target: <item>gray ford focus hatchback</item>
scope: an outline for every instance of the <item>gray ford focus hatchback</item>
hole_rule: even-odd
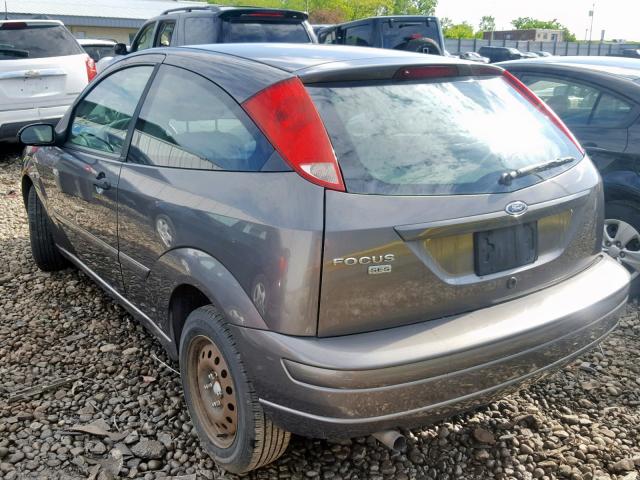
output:
[[[51,271],[74,265],[85,272],[154,333],[180,365],[186,403],[204,448],[228,471],[244,472],[274,461],[285,451],[291,433],[324,438],[347,437],[421,425],[488,402],[544,375],[596,344],[614,328],[627,299],[629,275],[623,267],[600,251],[603,227],[602,185],[597,171],[567,128],[535,95],[502,68],[447,58],[367,48],[273,44],[227,44],[155,50],[128,56],[96,77],[55,128],[33,124],[20,132],[25,148],[22,188],[29,221],[33,258],[41,269]]]

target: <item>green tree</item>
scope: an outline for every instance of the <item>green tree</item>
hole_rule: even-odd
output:
[[[393,6],[391,10],[386,12],[397,15],[434,15],[438,0],[393,0]],[[353,2],[357,4],[359,0]]]
[[[570,30],[555,19],[547,21],[531,18],[533,17],[518,17],[510,23],[517,29],[545,29],[562,30],[564,34],[564,41],[576,41],[576,36]]]
[[[496,28],[495,19],[493,16],[485,15],[487,16],[482,16],[481,20],[479,24],[479,28],[480,32],[489,31],[495,31]]]
[[[474,30],[472,25],[467,22],[463,22],[458,24],[453,24],[443,29],[443,33],[446,38],[456,38],[454,39],[463,38],[474,38]]]

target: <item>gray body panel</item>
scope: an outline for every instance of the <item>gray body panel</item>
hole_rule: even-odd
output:
[[[119,222],[120,258],[128,297],[136,305],[146,311],[158,306],[158,320],[163,327],[167,325],[167,308],[171,292],[182,283],[197,281],[226,312],[232,323],[297,335],[316,335],[323,222],[323,189],[305,181],[294,172],[260,173],[186,170],[124,164],[119,186]],[[229,295],[225,290],[234,291],[232,298],[238,297],[233,285],[218,281],[220,268],[224,270],[250,299],[256,288],[264,289],[266,296],[265,302],[255,302],[264,321],[246,308],[240,308],[239,300],[227,300]],[[156,227],[159,220],[169,224],[174,231],[171,244],[165,244]],[[181,257],[191,266],[187,271],[179,266]],[[171,260],[157,261],[169,252]]]
[[[357,195],[327,191],[325,247],[318,333],[322,336],[340,335],[391,327],[472,310],[524,295],[576,274],[592,262],[600,247],[598,241],[602,215],[599,176],[589,159],[585,158],[573,168],[549,180],[515,192],[506,194],[407,197],[399,196]],[[532,264],[484,277],[477,277],[473,271],[473,232],[534,221],[539,223],[539,258]],[[379,275],[367,275],[370,264],[334,265],[333,260],[339,258],[381,257],[388,254],[396,256],[393,262],[378,262],[390,265],[391,272]],[[510,201],[525,201],[529,206],[528,212],[518,217],[509,216],[503,209]],[[562,219],[567,216],[566,223],[557,226],[545,219]],[[516,277],[517,285],[510,288],[507,279]],[[454,255],[456,262],[444,263]]]
[[[272,417],[285,428],[303,435],[326,437],[345,437],[366,434],[399,425],[410,427],[427,424],[444,416],[488,402],[538,378],[549,369],[561,366],[601,339],[614,328],[628,292],[628,274],[609,258],[601,254],[591,267],[567,281],[513,301],[468,313],[412,325],[341,337],[307,339],[290,337],[270,332],[241,328],[234,329],[240,346],[249,359],[248,366],[263,404]]]

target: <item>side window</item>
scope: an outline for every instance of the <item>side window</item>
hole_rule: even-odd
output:
[[[536,75],[527,75],[523,77],[523,82],[553,109],[564,122],[571,126],[583,126],[587,125],[592,111],[600,94],[598,89],[578,83],[563,79],[552,77],[544,77]]]
[[[132,139],[128,162],[176,168],[212,170],[243,171],[260,171],[275,150],[235,101],[212,82],[187,70],[165,65],[161,67],[151,87],[141,110]]]
[[[155,44],[155,46],[162,47],[167,47],[171,45],[172,36],[175,28],[175,24],[174,20],[169,22],[161,22],[159,26],[157,37]]]
[[[336,44],[338,43],[337,38],[337,29],[334,29],[326,33],[322,33],[322,31],[319,36],[318,34],[319,39],[319,43],[326,44]]]
[[[193,17],[185,19],[185,27],[184,32],[186,45],[195,45],[213,43],[214,39],[214,20],[209,16],[205,17]]]
[[[144,27],[140,34],[134,42],[132,46],[132,51],[138,51],[146,49],[151,48],[153,44],[153,34],[155,23],[150,23]]]
[[[371,30],[370,25],[366,24],[353,27],[347,28],[345,32],[345,43],[348,45],[367,46],[371,46]]]
[[[625,123],[633,109],[633,105],[609,94],[603,93],[596,107],[590,122],[591,125],[604,126],[610,126],[615,127]]]
[[[123,146],[133,114],[153,69],[151,66],[139,66],[124,69],[116,72],[102,80],[79,103],[75,110],[71,125],[68,143],[100,152],[119,155]]]

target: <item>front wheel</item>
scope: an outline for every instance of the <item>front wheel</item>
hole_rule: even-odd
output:
[[[640,289],[640,206],[629,202],[610,202],[606,206],[603,242],[603,250],[625,267],[630,272],[632,283],[632,292],[637,294]]]
[[[44,271],[54,271],[61,270],[68,267],[68,263],[57,248],[54,241],[51,221],[45,209],[36,192],[35,187],[31,187],[27,196],[27,211],[31,249],[33,258],[37,266]]]
[[[211,306],[204,306],[192,312],[187,319],[180,341],[180,368],[185,398],[192,421],[204,448],[221,467],[233,473],[244,473],[270,463],[280,457],[288,446],[290,434],[276,426],[266,417],[244,367],[240,354],[222,314]]]

